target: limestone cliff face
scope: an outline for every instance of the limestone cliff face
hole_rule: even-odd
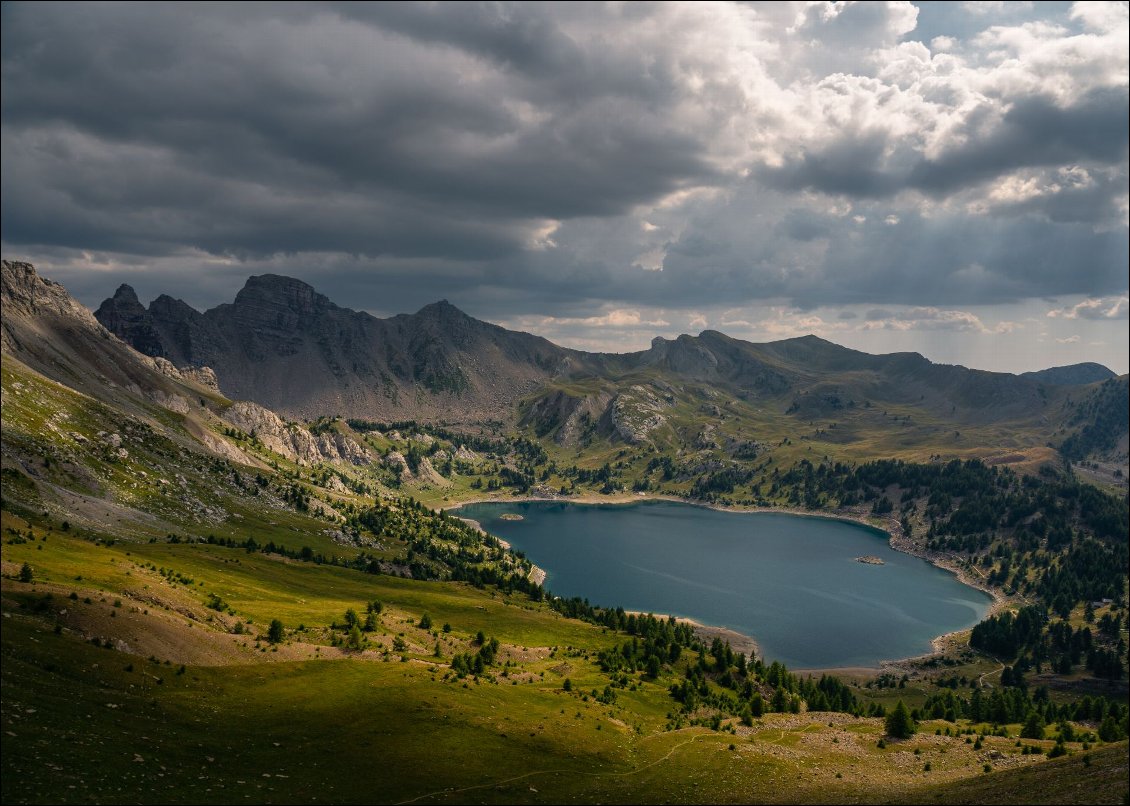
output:
[[[602,391],[586,395],[579,395],[556,389],[531,401],[522,414],[520,424],[532,427],[538,436],[552,434],[554,441],[561,445],[576,446],[588,431],[592,432],[605,415],[615,395],[609,391]]]
[[[219,392],[219,385],[214,371],[209,367],[200,367],[186,366],[180,369],[182,376],[206,388]]]
[[[614,399],[609,407],[607,415],[614,433],[617,438],[630,444],[637,444],[649,441],[651,433],[667,424],[667,419],[663,412],[672,405],[668,401],[656,394],[654,390],[641,385],[634,385]]]
[[[331,432],[318,435],[317,440],[319,449],[326,461],[336,461],[358,465],[364,465],[372,463],[374,459],[370,451],[351,438],[337,432]]]
[[[274,412],[250,401],[237,401],[223,412],[222,419],[249,435],[254,435],[268,448],[294,462],[307,465],[319,462],[345,462],[353,464],[368,464],[373,460],[369,452],[350,438],[337,432],[327,432],[315,435],[305,428],[296,424],[288,423]]]
[[[87,309],[72,298],[62,285],[38,275],[31,263],[4,260],[0,266],[1,281],[0,286],[0,300],[4,312],[2,332],[4,347],[14,346],[18,339],[17,324],[36,319],[46,322],[53,319],[73,321],[73,329],[89,328],[92,334],[99,334],[104,330]]]

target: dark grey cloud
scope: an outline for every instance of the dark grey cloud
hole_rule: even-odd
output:
[[[885,156],[889,146],[889,138],[886,132],[872,130],[842,134],[833,142],[817,150],[807,151],[783,165],[763,168],[762,175],[767,184],[781,190],[794,190],[810,189],[828,193],[864,198],[886,197],[906,187],[898,173],[887,166]]]
[[[898,3],[797,7],[787,5],[426,3],[227,5],[18,3],[1,5],[0,208],[5,255],[44,261],[90,304],[126,280],[147,300],[165,291],[203,308],[230,299],[248,275],[273,272],[302,277],[341,304],[387,313],[412,309],[443,296],[482,316],[537,314],[583,320],[606,304],[679,309],[780,300],[805,311],[819,305],[906,306],[958,305],[1066,295],[1113,296],[1126,292],[1127,86],[1111,79],[1124,58],[1118,35],[1088,39],[1063,59],[1056,44],[1086,27],[1062,6],[972,16],[956,6],[916,14]],[[948,61],[913,41],[942,34],[960,39]],[[1039,18],[1057,23],[1007,38],[1008,25]],[[992,54],[1025,47],[1009,62]]]
[[[902,148],[892,133],[879,127],[861,131],[844,131],[817,149],[806,150],[781,166],[764,167],[761,174],[767,183],[782,190],[808,189],[860,198],[886,198],[906,190],[915,190],[940,198],[1009,174],[1020,168],[1079,165],[1117,165],[1125,162],[1130,134],[1130,96],[1126,87],[1096,87],[1068,106],[1061,106],[1047,95],[1016,98],[998,123],[986,123],[989,107],[983,106],[969,114],[953,145],[934,158]]]
[[[1096,230],[1092,222],[1068,221],[1052,223],[1044,215],[1010,210],[1010,214],[972,215],[961,209],[934,209],[928,214],[896,207],[882,200],[857,200],[850,209],[819,212],[809,207],[792,208],[789,195],[766,192],[758,183],[752,181],[728,198],[724,215],[713,207],[704,208],[701,220],[692,218],[685,235],[668,243],[662,272],[627,272],[614,275],[598,286],[610,299],[639,300],[658,306],[675,299],[687,305],[706,306],[712,301],[786,300],[802,310],[820,305],[881,303],[945,306],[1002,303],[1041,296],[1121,293],[1126,287],[1126,266],[1130,256],[1125,229]],[[771,215],[783,223],[772,229],[750,224]]]
[[[161,254],[184,246],[239,255],[331,249],[352,253],[494,258],[523,248],[527,227],[537,219],[612,215],[688,183],[713,182],[703,143],[670,126],[657,99],[671,89],[620,79],[608,68],[640,66],[573,58],[575,48],[554,58],[552,42],[566,41],[537,7],[511,7],[506,25],[491,26],[489,7],[450,5],[441,14],[417,6],[343,6],[346,20],[324,6],[243,10],[169,6],[4,6],[3,106],[5,163],[26,165],[4,177],[4,197],[26,200],[5,208],[5,240],[17,243],[56,243]],[[524,73],[533,59],[550,60],[555,71],[575,79],[555,95]],[[487,71],[461,49],[468,44],[514,71]],[[402,31],[425,33],[430,19],[446,29],[420,41],[406,41]],[[60,217],[59,201],[74,212]]]
[[[934,194],[946,194],[1021,168],[1080,164],[1115,164],[1125,161],[1130,137],[1130,95],[1125,86],[1095,88],[1070,105],[1062,107],[1046,96],[1021,97],[1012,103],[1000,124],[983,137],[972,136],[963,144],[947,151],[937,158],[924,160],[915,165],[905,180],[908,186]]]

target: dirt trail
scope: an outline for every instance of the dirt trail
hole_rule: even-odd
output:
[[[979,686],[992,688],[992,685],[985,683],[985,676],[996,674],[1003,672],[1005,665],[998,660],[999,668],[981,674],[978,680]]]

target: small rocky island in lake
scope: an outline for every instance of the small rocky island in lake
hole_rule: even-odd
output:
[[[510,521],[521,521],[525,519],[522,515],[514,513],[504,513],[499,516],[501,520]]]
[[[877,556],[871,555],[863,555],[865,556],[855,557],[856,561],[862,563],[876,565],[884,565],[885,561]]]

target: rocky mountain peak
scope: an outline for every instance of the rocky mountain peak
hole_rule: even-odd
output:
[[[123,283],[118,287],[113,296],[112,299],[120,305],[132,305],[141,306],[140,301],[135,291],[130,285]]]
[[[133,288],[126,284],[121,284],[113,296],[103,301],[94,315],[114,333],[119,329],[115,326],[118,320],[135,320],[144,316],[146,311]],[[109,320],[113,324],[106,324]]]
[[[73,314],[82,319],[85,323],[97,326],[88,310],[73,300],[62,285],[39,275],[32,264],[26,262],[3,260],[0,266],[0,295],[6,320],[15,314],[36,316],[42,313]]]
[[[298,279],[274,274],[250,276],[244,286],[237,294],[235,300],[236,307],[252,308],[266,306],[283,309],[302,315],[309,315],[334,306],[327,297],[316,292],[312,286]]]
[[[470,317],[460,309],[446,300],[445,298],[434,303],[426,305],[417,312],[416,316],[425,319],[429,319],[444,322],[451,322],[468,320]]]
[[[200,313],[182,300],[174,298],[166,294],[162,294],[150,303],[149,310],[151,314],[171,321],[202,317]]]
[[[5,305],[12,304],[25,304],[32,303],[36,297],[40,296],[52,283],[39,277],[32,264],[20,261],[3,260],[0,275],[2,282],[0,289]]]
[[[140,302],[134,289],[127,284],[121,284],[111,298],[105,299],[95,313],[95,318],[111,332],[141,352],[152,357],[169,358],[168,352],[163,345],[161,337],[154,324],[151,314]]]
[[[1022,377],[1041,383],[1060,385],[1083,385],[1100,382],[1116,376],[1114,372],[1102,365],[1092,362],[1085,362],[1066,366],[1054,367],[1039,371],[1021,373]]]

